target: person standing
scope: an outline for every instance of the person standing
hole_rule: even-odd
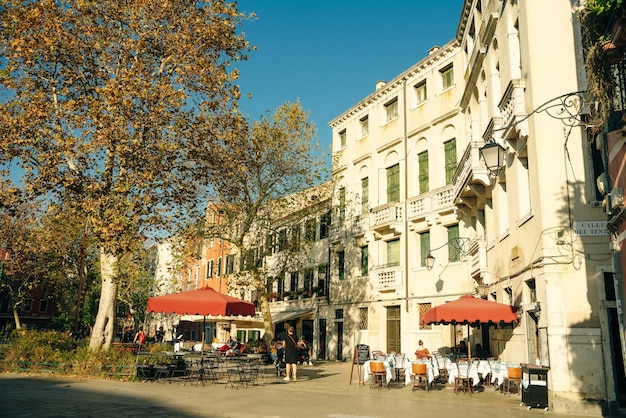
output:
[[[297,343],[298,339],[295,334],[295,330],[293,326],[289,326],[286,336],[283,341],[284,352],[286,367],[286,377],[282,380],[288,381],[292,380],[297,382],[297,364],[299,353],[299,349]],[[293,369],[293,375],[290,374]]]
[[[146,336],[143,330],[143,326],[140,326],[138,331],[135,336],[133,342],[138,345],[138,349],[141,350],[146,341]]]

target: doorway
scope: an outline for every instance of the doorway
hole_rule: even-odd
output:
[[[401,347],[401,328],[400,317],[401,313],[400,306],[399,305],[395,306],[391,306],[387,307],[387,348],[386,346],[387,353],[395,352],[398,353],[402,352]]]
[[[344,325],[342,321],[339,321],[334,324],[336,324],[337,346],[336,356],[336,360],[341,361],[343,361],[343,325]]]
[[[327,335],[326,332],[326,319],[319,319],[318,322],[319,337],[317,351],[317,360],[325,360],[326,358]]]

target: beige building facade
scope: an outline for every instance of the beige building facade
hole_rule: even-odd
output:
[[[612,410],[617,406],[616,367],[610,341],[620,335],[608,323],[606,283],[613,283],[606,218],[598,202],[597,175],[586,117],[587,109],[579,92],[585,90],[585,77],[578,21],[569,0],[533,1],[465,0],[455,40],[430,50],[425,58],[390,81],[377,83],[375,91],[330,122],[333,136],[334,213],[331,234],[331,276],[330,299],[335,312],[334,329],[343,331],[341,352],[329,345],[329,353],[351,360],[355,344],[368,344],[369,348],[413,354],[420,339],[431,350],[447,351],[461,339],[483,345],[492,356],[511,363],[530,363],[548,366],[549,406],[556,411],[593,412]],[[420,318],[428,309],[467,294],[519,307],[518,326],[498,324],[469,329],[461,326],[420,324]],[[493,141],[505,151],[499,170],[488,170],[479,150]],[[428,253],[436,258],[432,269],[425,267]]]

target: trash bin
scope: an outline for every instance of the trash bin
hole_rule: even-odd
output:
[[[532,408],[544,408],[547,412],[548,408],[548,368],[531,364],[522,364],[522,405],[526,405],[529,410]]]

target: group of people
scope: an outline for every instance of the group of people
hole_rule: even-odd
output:
[[[120,339],[122,343],[133,343],[141,347],[148,343],[161,343],[164,341],[165,333],[163,327],[164,326],[160,326],[153,337],[149,340],[144,330],[143,326],[140,326],[138,331],[134,333],[130,326],[127,326],[121,336]]]
[[[295,328],[291,325],[285,333],[281,334],[279,337],[272,340],[270,348],[270,355],[275,365],[278,370],[285,370],[284,381],[297,380],[297,374],[298,364],[308,365],[312,365],[310,348],[304,337],[298,338],[295,333]]]

